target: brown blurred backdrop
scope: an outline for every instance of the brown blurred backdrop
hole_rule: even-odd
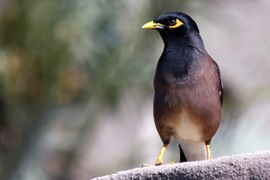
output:
[[[161,145],[161,141],[155,129],[152,114],[152,106],[153,90],[152,83],[155,67],[163,47],[159,34],[141,29],[141,25],[163,12],[172,11],[181,11],[193,16],[199,27],[207,50],[220,66],[225,88],[225,99],[222,125],[212,142],[212,152],[214,157],[270,149],[270,80],[269,76],[270,68],[270,37],[269,33],[270,23],[270,1],[263,0],[216,1],[212,0],[200,1],[174,0],[170,1],[142,0],[83,0],[79,1],[65,0],[0,0],[0,179],[20,179],[24,180],[39,179],[86,179],[140,166],[144,163],[153,163]],[[179,160],[177,143],[173,142],[165,156],[166,162]]]

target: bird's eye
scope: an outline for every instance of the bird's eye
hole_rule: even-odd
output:
[[[169,25],[171,26],[176,24],[176,19],[169,19],[168,22]]]

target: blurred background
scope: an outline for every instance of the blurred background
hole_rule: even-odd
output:
[[[44,180],[73,179],[86,179],[140,166],[144,163],[154,163],[156,157],[162,144],[154,125],[152,111],[153,88],[152,83],[156,64],[163,47],[162,41],[157,32],[142,30],[141,26],[163,12],[172,11],[181,11],[193,16],[199,27],[207,50],[220,66],[225,88],[223,119],[221,126],[212,142],[212,154],[214,158],[229,155],[266,150],[270,150],[270,80],[269,76],[270,68],[269,51],[270,53],[270,13],[269,9],[270,1],[264,0],[215,1],[211,0],[202,1],[198,0],[189,1],[185,0],[160,1],[152,0],[116,0],[82,0],[78,1],[66,0],[0,0],[0,179]],[[173,142],[165,156],[165,162],[179,161],[177,143]]]

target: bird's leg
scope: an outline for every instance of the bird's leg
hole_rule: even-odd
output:
[[[211,158],[210,144],[206,144],[207,160],[210,160]]]
[[[155,165],[159,165],[163,164],[163,157],[168,145],[166,144],[164,144],[161,149],[159,154],[155,163]]]

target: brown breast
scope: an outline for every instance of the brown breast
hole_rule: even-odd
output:
[[[220,123],[221,115],[221,104],[219,96],[220,80],[213,60],[207,55],[202,60],[191,66],[191,68],[188,75],[180,80],[174,77],[170,74],[164,74],[164,78],[168,83],[162,87],[156,88],[154,103],[154,115],[156,126],[162,140],[169,141],[170,137],[173,136],[177,138],[195,141],[206,141],[210,140],[217,130]]]

